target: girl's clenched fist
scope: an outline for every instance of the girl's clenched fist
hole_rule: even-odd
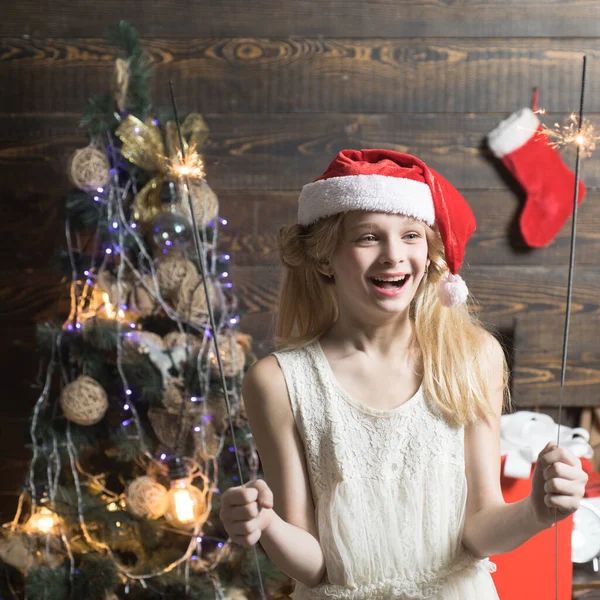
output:
[[[579,508],[580,501],[584,494],[588,477],[582,468],[580,460],[567,450],[559,446],[554,442],[549,442],[545,448],[539,454],[534,471],[530,499],[535,518],[541,525],[548,526],[554,522],[556,508],[556,519],[561,520],[573,513]]]
[[[260,538],[264,530],[270,525],[273,514],[273,493],[264,480],[255,480],[245,485],[228,489],[221,498],[220,518],[229,536],[233,542],[246,547],[254,545]]]

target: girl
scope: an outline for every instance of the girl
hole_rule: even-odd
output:
[[[340,151],[323,176],[304,187],[299,199],[299,224],[281,229],[279,243],[285,274],[280,297],[277,326],[277,352],[255,363],[244,378],[243,393],[250,424],[266,479],[228,490],[222,497],[221,517],[231,540],[246,547],[260,541],[270,558],[296,582],[294,600],[326,598],[354,600],[381,599],[491,600],[498,598],[490,573],[496,568],[486,557],[511,550],[553,523],[555,508],[560,520],[577,510],[587,478],[577,457],[551,443],[538,455],[531,495],[520,503],[504,504],[500,487],[499,426],[507,382],[507,368],[502,349],[466,309],[467,288],[457,273],[476,220],[462,195],[445,180],[416,157],[385,150]]]

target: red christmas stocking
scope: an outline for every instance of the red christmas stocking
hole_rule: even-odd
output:
[[[499,158],[527,192],[526,203],[520,217],[520,229],[527,244],[532,247],[542,247],[547,245],[553,240],[572,213],[575,181],[574,174],[564,163],[558,151],[550,146],[550,141],[543,132],[539,119],[531,109],[523,108],[502,121],[488,136],[488,144],[494,155]],[[579,184],[578,205],[583,201],[585,194],[585,186],[581,180]]]

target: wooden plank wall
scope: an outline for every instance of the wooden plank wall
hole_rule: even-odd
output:
[[[181,111],[201,111],[212,130],[206,152],[208,180],[220,197],[222,215],[230,220],[222,239],[233,255],[232,281],[249,314],[241,326],[253,336],[260,356],[271,350],[272,320],[280,271],[273,243],[278,227],[294,220],[298,189],[321,172],[337,151],[345,147],[383,147],[417,154],[456,184],[472,205],[480,226],[468,250],[464,275],[480,303],[481,317],[499,331],[512,357],[515,323],[561,322],[565,308],[569,234],[568,224],[550,248],[527,250],[518,232],[518,218],[525,194],[485,149],[484,136],[507,114],[530,103],[532,86],[538,86],[549,125],[577,108],[582,53],[589,55],[587,109],[592,122],[600,115],[600,3],[577,0],[493,0],[433,1],[233,0],[190,2],[171,0],[116,2],[22,0],[5,6],[0,24],[0,189],[3,207],[0,222],[0,311],[3,391],[0,425],[0,508],[4,519],[10,518],[27,459],[26,424],[36,396],[37,363],[33,341],[34,321],[53,315],[66,290],[47,259],[63,238],[60,221],[68,184],[65,172],[69,155],[88,141],[77,123],[88,96],[107,90],[116,51],[101,39],[108,26],[122,17],[138,27],[155,68],[153,91],[156,106],[168,106],[168,80],[173,80]],[[584,175],[591,192],[581,208],[573,309],[580,319],[600,314],[600,162],[595,158],[585,162]],[[559,395],[540,391],[529,380],[520,388],[514,399],[524,407],[543,397],[541,408],[552,412]],[[555,362],[561,348],[560,332],[553,326],[553,335],[543,340]],[[600,403],[597,378],[591,378],[590,395],[578,394],[579,405]],[[527,356],[527,335],[522,333],[520,355]],[[585,355],[598,358],[597,347]]]

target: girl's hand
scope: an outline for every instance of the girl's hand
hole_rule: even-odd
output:
[[[539,453],[532,480],[532,490],[529,498],[534,515],[538,523],[547,527],[554,523],[556,507],[556,520],[562,520],[575,512],[579,507],[580,501],[583,496],[588,478],[587,474],[583,471],[580,460],[567,450],[561,447],[557,446],[556,442],[549,442],[545,448]]]
[[[254,545],[259,539],[264,531],[271,523],[273,515],[273,493],[264,480],[255,480],[243,486],[229,488],[223,495],[221,499],[220,519],[232,541],[242,546],[247,547]]]

